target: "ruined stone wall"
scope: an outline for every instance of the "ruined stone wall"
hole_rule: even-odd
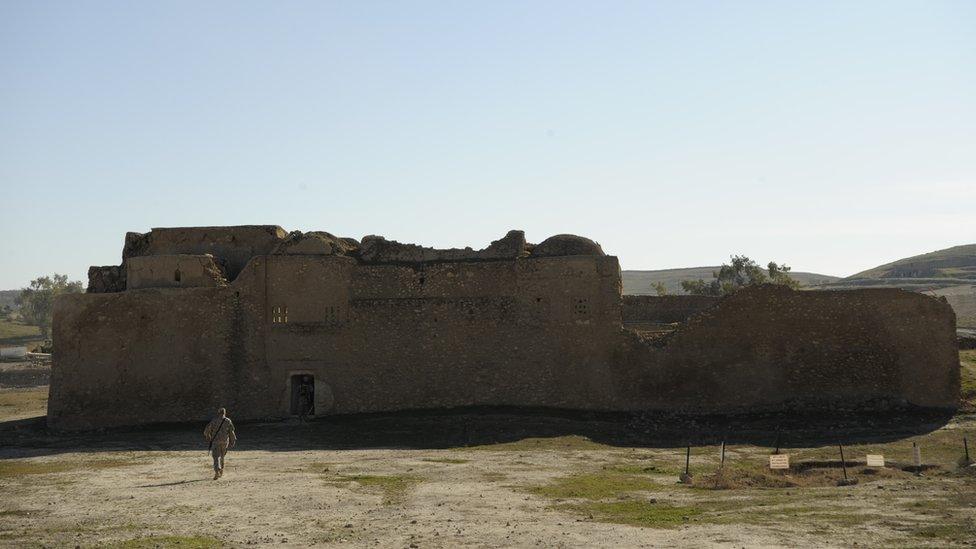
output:
[[[953,311],[943,300],[900,290],[876,289],[837,292],[793,291],[776,285],[742,290],[682,325],[662,343],[649,344],[630,334],[614,370],[619,373],[619,386],[629,394],[625,399],[642,408],[716,412],[774,410],[792,406],[803,410],[914,405],[924,407],[955,408],[959,393],[959,362],[954,342],[955,322]]]
[[[338,413],[480,405],[509,405],[579,407],[606,391],[596,366],[608,362],[608,351],[604,342],[619,330],[619,269],[615,258],[578,256],[565,258],[425,264],[417,266],[360,264],[348,258],[271,258],[269,273],[269,300],[273,309],[287,307],[288,323],[272,324],[268,346],[272,375],[277,377],[272,396],[285,408],[284,390],[290,373],[312,373],[328,387],[319,408]]]
[[[196,255],[209,254],[216,258],[223,266],[229,280],[234,280],[253,256],[270,254],[288,234],[281,227],[273,225],[252,226],[165,228],[154,228],[148,233],[127,233],[123,255],[123,260],[139,256],[184,254]]]
[[[154,255],[128,258],[125,263],[126,289],[163,288],[216,287],[226,285],[227,281],[223,273],[210,255]]]
[[[623,295],[622,300],[622,318],[625,323],[639,322],[646,323],[671,323],[684,322],[690,317],[714,306],[720,299],[720,297],[688,295],[660,296],[632,295]]]
[[[153,421],[201,420],[207,411],[228,395],[220,390],[220,382],[230,374],[223,359],[231,342],[230,317],[226,289],[148,290],[118,293],[65,295],[56,300],[54,338],[59,343],[55,350],[48,413],[50,426],[60,428],[88,428]]]
[[[489,247],[493,252],[456,261],[403,262],[402,253],[417,251],[387,242],[373,250],[372,261],[364,261],[353,244],[326,234],[292,235],[282,247],[279,230],[260,228],[238,234],[230,229],[159,230],[131,239],[127,255],[135,284],[122,292],[61,295],[56,302],[54,321],[55,350],[49,405],[49,423],[54,428],[78,429],[142,423],[204,420],[219,406],[227,406],[237,420],[290,416],[289,377],[300,373],[316,376],[316,415],[492,405],[627,411],[648,410],[708,413],[914,406],[953,408],[960,389],[954,313],[943,300],[905,291],[881,289],[803,293],[776,286],[751,287],[718,301],[687,297],[622,299],[618,259],[604,255],[595,242],[561,235],[520,251],[522,237],[516,231]],[[162,262],[165,275],[173,265],[171,252],[198,253],[207,246],[238,261],[273,243],[277,253],[252,255],[229,285],[191,288],[137,288],[155,284],[155,271],[143,278],[144,267]],[[624,327],[638,318],[680,322],[672,332],[646,336]],[[551,255],[581,250],[585,255]]]

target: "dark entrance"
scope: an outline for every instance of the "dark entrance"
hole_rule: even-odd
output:
[[[314,376],[307,374],[291,375],[291,398],[290,413],[303,418],[306,416],[314,415]]]

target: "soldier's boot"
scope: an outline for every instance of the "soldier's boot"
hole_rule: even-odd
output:
[[[219,470],[215,470],[215,474],[214,475],[213,480],[217,480],[220,476],[220,472]]]

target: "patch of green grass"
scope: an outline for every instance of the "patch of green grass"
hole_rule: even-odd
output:
[[[32,475],[38,475],[53,474],[81,470],[95,470],[115,468],[134,465],[138,462],[131,458],[123,458],[92,459],[64,459],[44,461],[20,460],[0,460],[0,479],[15,479]]]
[[[24,324],[18,321],[4,320],[0,320],[0,347],[16,347],[25,346],[30,350],[33,346],[42,342],[38,326],[32,326]]]
[[[662,485],[647,477],[608,471],[578,474],[556,478],[544,485],[527,488],[527,492],[553,499],[582,499],[597,500],[616,497],[632,492],[660,490]]]
[[[472,461],[468,459],[448,458],[422,458],[421,461],[437,463],[452,464],[464,464]]]
[[[516,441],[503,443],[483,445],[466,448],[463,450],[488,451],[525,451],[548,450],[604,450],[611,447],[595,442],[586,437],[575,435],[566,436],[539,438],[531,437]]]
[[[960,351],[961,379],[961,399],[964,407],[971,409],[976,410],[976,350],[964,350]]]
[[[685,523],[703,513],[700,508],[692,506],[676,506],[641,500],[625,500],[608,502],[598,501],[560,506],[560,508],[571,510],[578,513],[585,514],[600,522],[604,522],[654,528],[671,528]]]
[[[48,396],[48,387],[40,388],[18,389],[0,389],[0,421],[46,415]]]
[[[930,524],[914,528],[911,532],[913,536],[921,538],[934,539],[942,541],[971,541],[976,538],[976,522],[971,520],[953,521],[949,521],[943,520],[936,524]]]
[[[189,549],[207,549],[218,548],[223,546],[222,542],[214,538],[207,536],[150,536],[136,538],[116,543],[107,547],[122,549],[153,549],[157,548],[168,549],[172,548]]]
[[[334,484],[352,482],[364,487],[378,490],[382,492],[384,497],[384,504],[394,504],[402,501],[409,490],[414,486],[424,481],[422,477],[411,475],[335,475],[329,482]]]

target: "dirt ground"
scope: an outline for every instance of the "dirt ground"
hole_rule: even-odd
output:
[[[796,547],[939,547],[976,545],[976,468],[961,466],[964,436],[974,445],[976,415],[814,418],[766,417],[729,420],[561,415],[552,412],[496,410],[322,419],[309,423],[239,424],[240,445],[228,455],[225,477],[214,482],[201,432],[204,424],[65,435],[47,432],[41,420],[47,387],[0,388],[0,546],[233,547],[253,545],[387,547]],[[767,460],[777,441],[793,466],[789,472],[768,471]],[[692,444],[690,485],[677,483],[685,464],[685,440]],[[837,442],[842,442],[853,486],[836,486],[843,475]],[[888,467],[870,470],[863,465],[866,453],[884,453]],[[925,467],[918,476],[912,467],[912,442],[920,446]],[[727,441],[725,464],[720,470],[721,440]]]

